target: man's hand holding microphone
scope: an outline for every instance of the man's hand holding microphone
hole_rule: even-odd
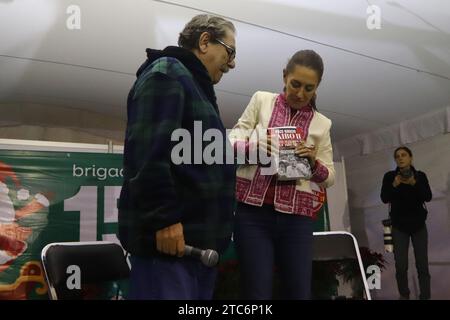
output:
[[[157,250],[165,254],[171,255],[175,255],[179,257],[183,256],[185,252],[185,244],[183,231],[183,227],[181,223],[177,223],[157,231],[156,234],[156,242]]]
[[[199,259],[205,266],[212,267],[218,264],[219,256],[216,251],[210,249],[204,250],[189,246],[185,244],[183,229],[182,223],[177,223],[157,231],[156,234],[156,242],[157,250],[164,254],[181,257],[185,256],[191,256]]]

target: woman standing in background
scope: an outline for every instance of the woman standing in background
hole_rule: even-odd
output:
[[[390,203],[390,216],[392,223],[392,233],[394,248],[394,253],[396,272],[396,278],[401,300],[409,300],[410,292],[408,285],[408,261],[409,241],[412,240],[419,281],[420,293],[420,299],[425,300],[430,299],[430,277],[428,265],[428,235],[425,222],[427,217],[428,212],[424,203],[432,200],[432,193],[425,173],[421,171],[417,171],[412,165],[413,156],[409,148],[403,146],[398,148],[394,152],[394,156],[397,166],[395,170],[387,172],[384,176],[381,192],[381,200],[385,203]]]

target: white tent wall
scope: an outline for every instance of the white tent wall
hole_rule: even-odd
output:
[[[352,233],[356,236],[361,246],[366,246],[378,252],[383,253],[388,262],[387,269],[382,272],[381,289],[372,291],[374,298],[383,299],[397,299],[398,295],[395,277],[395,265],[392,253],[384,253],[382,220],[388,217],[388,206],[382,203],[380,199],[381,184],[384,173],[395,168],[393,153],[396,146],[392,145],[379,151],[362,155],[356,155],[345,158],[349,198],[349,209],[351,228]],[[407,145],[413,151],[414,166],[427,174],[433,195],[432,201],[427,204],[429,213],[427,222],[429,238],[429,259],[432,293],[432,299],[450,299],[450,292],[447,287],[450,282],[450,169],[449,161],[450,157],[450,134],[439,134]],[[410,250],[409,265],[410,291],[417,297],[419,293],[417,277],[412,250]],[[437,122],[429,128],[433,131],[442,119],[435,118]],[[416,126],[415,135],[422,127]]]
[[[51,141],[31,140],[9,139],[0,139],[0,150],[5,150],[9,151],[13,150],[30,151],[60,152],[76,152],[99,153],[105,153],[122,154],[124,148],[120,145],[114,145],[111,140],[106,144],[78,143],[74,143]]]
[[[356,135],[339,141],[333,146],[334,158],[343,157],[349,157],[357,155],[365,155],[392,147],[396,147],[402,144],[412,143],[441,134],[450,132],[450,106],[433,111],[427,112],[413,118],[407,119],[389,126],[384,126],[380,129],[363,134]]]
[[[340,162],[334,161],[335,173],[335,182],[333,186],[327,189],[327,198],[329,214],[330,228],[331,231],[350,231],[350,223],[348,205],[347,183],[346,179],[345,168],[345,163],[342,158]]]
[[[0,105],[0,112],[5,115],[0,121],[0,138],[7,139],[36,140],[81,143],[91,143],[98,144],[107,143],[110,139],[115,144],[123,144],[123,140],[125,129],[125,120],[106,114],[102,114],[90,111],[73,108],[55,107],[50,105],[46,105],[33,103],[4,103]]]

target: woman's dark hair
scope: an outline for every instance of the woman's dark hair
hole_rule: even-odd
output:
[[[407,152],[411,158],[412,156],[412,152],[409,148],[405,146],[400,146],[402,147],[397,147],[399,148],[395,149],[394,154],[394,160],[396,156],[396,154],[399,150],[403,150]]]
[[[321,82],[324,70],[323,60],[319,54],[312,50],[300,50],[293,55],[288,62],[284,71],[285,75],[293,72],[296,66],[302,66],[310,68],[316,71],[317,75],[319,79],[319,83]],[[316,95],[311,100],[311,104],[315,110],[317,110],[316,105]]]

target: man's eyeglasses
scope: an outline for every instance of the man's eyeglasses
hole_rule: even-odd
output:
[[[214,40],[224,46],[228,54],[228,62],[230,62],[234,60],[236,55],[236,50],[230,46],[226,44],[222,41],[218,39],[216,39]]]

